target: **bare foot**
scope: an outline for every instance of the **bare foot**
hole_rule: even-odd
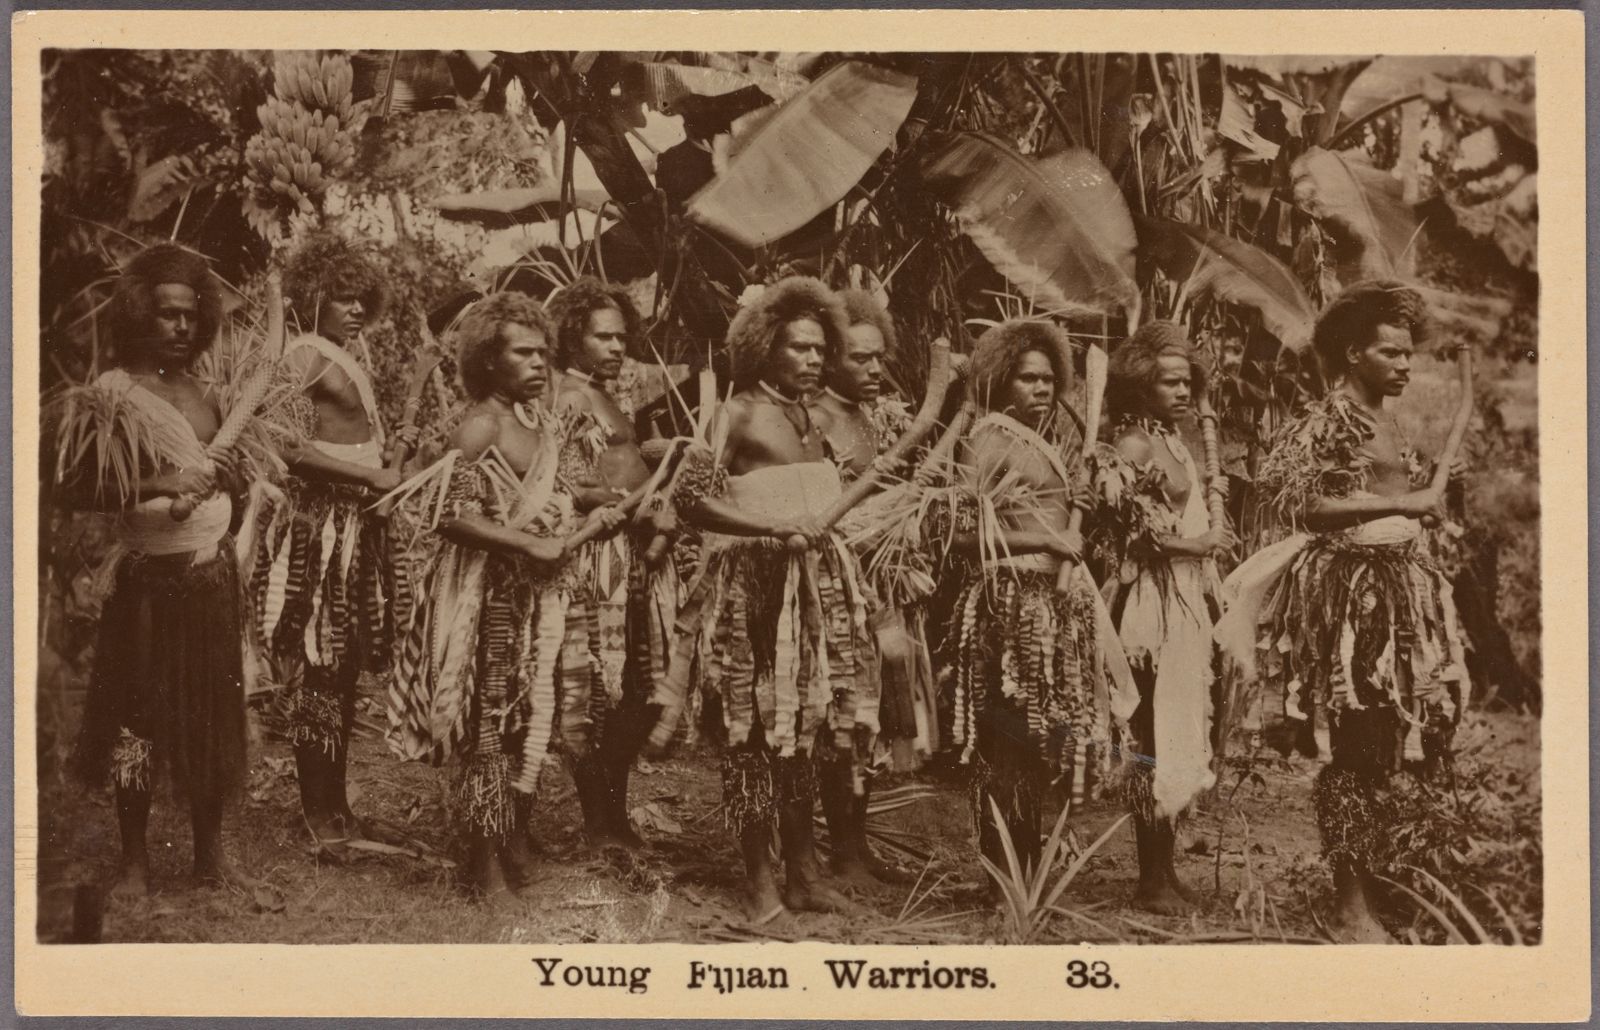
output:
[[[809,878],[790,876],[786,882],[782,897],[784,905],[793,910],[853,915],[865,912],[864,908],[818,878]]]
[[[321,847],[331,847],[346,843],[352,835],[349,829],[337,818],[332,813],[324,811],[303,812],[304,823],[314,842]]]
[[[257,880],[243,873],[225,856],[219,853],[211,858],[197,858],[194,869],[195,878],[202,886],[247,891],[252,890],[260,884]]]
[[[149,871],[147,861],[125,861],[113,877],[106,893],[115,900],[135,900],[149,896]]]
[[[831,877],[848,889],[871,891],[881,885],[867,865],[858,859],[853,858],[832,862],[829,866]]]
[[[1192,905],[1198,905],[1201,899],[1197,892],[1182,882],[1174,868],[1169,866],[1166,872],[1168,886],[1181,898]]]
[[[1351,944],[1393,944],[1394,940],[1372,914],[1365,904],[1345,904],[1336,909],[1329,923],[1329,930],[1337,942]]]
[[[525,834],[513,832],[508,841],[500,850],[500,859],[505,871],[505,879],[512,890],[520,890],[533,882],[536,865],[536,860],[530,842]]]
[[[753,925],[764,925],[774,921],[788,913],[774,883],[769,879],[764,883],[751,885],[743,900],[742,908],[747,921]]]
[[[616,828],[609,826],[586,831],[586,836],[589,846],[596,851],[602,851],[612,848],[618,848],[633,852],[642,850],[645,845],[643,840],[629,828],[625,832],[619,832]]]
[[[1177,890],[1173,883],[1164,878],[1159,881],[1141,884],[1132,899],[1132,904],[1140,909],[1162,915],[1177,916],[1188,914],[1194,910],[1194,903]]]

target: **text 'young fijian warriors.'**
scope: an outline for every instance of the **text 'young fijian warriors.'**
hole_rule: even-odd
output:
[[[1160,320],[1146,324],[1112,353],[1107,390],[1110,442],[1097,448],[1092,460],[1096,508],[1089,519],[1091,555],[1102,569],[1114,619],[1139,692],[1139,706],[1130,721],[1129,766],[1124,786],[1134,818],[1140,873],[1135,903],[1159,913],[1176,913],[1191,907],[1195,897],[1176,875],[1174,850],[1177,820],[1194,799],[1212,783],[1210,725],[1213,654],[1212,633],[1220,588],[1212,558],[1232,549],[1236,541],[1228,526],[1211,526],[1200,474],[1178,431],[1176,421],[1189,415],[1205,383],[1205,374],[1180,325]]]
[[[818,388],[826,357],[844,347],[847,320],[836,296],[818,280],[795,277],[773,284],[737,315],[727,335],[735,392],[718,413],[711,431],[713,457],[685,456],[702,464],[680,480],[675,500],[689,521],[706,531],[701,570],[684,597],[666,685],[656,695],[667,711],[681,711],[691,664],[698,657],[702,687],[719,695],[728,742],[723,761],[723,797],[728,826],[739,837],[749,883],[748,914],[753,921],[775,918],[786,909],[842,909],[850,904],[821,880],[813,838],[814,774],[810,747],[824,726],[829,747],[854,748],[859,724],[869,735],[876,730],[877,696],[866,599],[854,557],[836,533],[820,531],[816,521],[841,494],[839,471],[827,457],[824,439],[805,401]],[[771,850],[774,822],[779,832],[787,881],[780,897]],[[811,546],[797,555],[785,543],[802,535]]]
[[[907,592],[907,578],[885,564],[873,576],[872,545],[866,542],[860,556],[874,603],[870,623],[877,646],[880,689],[877,747],[868,739],[847,753],[830,747],[819,748],[819,792],[830,830],[832,873],[857,883],[866,878],[902,883],[909,875],[875,856],[866,840],[866,820],[873,770],[881,761],[898,770],[914,769],[937,748],[938,718],[930,659],[920,603],[924,595]],[[901,399],[884,395],[884,361],[896,338],[891,315],[877,298],[862,289],[840,291],[849,323],[844,349],[832,355],[824,370],[823,388],[812,405],[845,484],[867,474],[911,427],[912,413]],[[851,515],[865,518],[870,502]],[[853,537],[847,524],[842,530]]]
[[[173,245],[157,245],[127,264],[111,304],[113,364],[90,385],[72,388],[46,413],[63,461],[79,460],[57,468],[61,499],[114,514],[118,550],[107,562],[115,583],[102,609],[94,668],[89,684],[80,758],[93,783],[112,776],[123,850],[117,891],[145,892],[151,870],[145,835],[157,769],[164,766],[191,807],[195,875],[205,882],[248,885],[224,853],[221,831],[225,806],[243,784],[246,770],[246,720],[242,660],[242,596],[231,526],[247,485],[241,435],[252,431],[248,398],[234,411],[221,411],[216,390],[195,377],[195,363],[214,343],[222,315],[218,287],[201,257]]]
[[[398,485],[399,473],[386,468],[385,438],[364,354],[363,329],[381,313],[384,295],[379,272],[365,251],[328,231],[309,236],[289,257],[284,275],[286,299],[303,333],[290,340],[283,354],[283,374],[296,388],[295,400],[283,406],[302,436],[284,455],[291,474],[280,490],[269,490],[261,509],[250,590],[260,642],[284,678],[294,682],[286,710],[307,828],[321,845],[363,836],[363,827],[350,810],[346,792],[348,748],[361,672],[385,669],[393,653],[395,608],[405,590],[394,578],[405,571],[390,551],[386,520],[372,510],[376,498]]]
[[[655,522],[647,519],[636,534],[622,531],[583,545],[573,557],[575,586],[569,610],[563,672],[579,675],[579,660],[587,652],[602,672],[604,689],[595,698],[604,702],[596,745],[574,771],[587,836],[593,844],[618,843],[634,847],[641,843],[628,818],[627,792],[630,769],[653,724],[650,714],[651,684],[664,675],[678,593],[677,571],[670,559],[648,568],[643,555],[655,532]],[[620,375],[630,344],[639,339],[639,315],[624,290],[584,276],[562,289],[550,299],[555,371],[548,397],[565,439],[561,469],[580,513],[621,500],[651,479],[630,419],[610,390]]]
[[[449,452],[401,490],[432,513],[441,539],[397,654],[390,717],[392,743],[404,758],[440,763],[459,757],[455,816],[467,844],[466,884],[493,900],[504,901],[532,877],[528,819],[541,774],[552,752],[580,761],[592,745],[594,675],[586,653],[577,675],[562,675],[567,603],[574,590],[566,538],[579,527],[573,499],[557,478],[563,439],[543,397],[548,384],[549,327],[542,307],[524,294],[505,292],[480,300],[461,317],[455,330],[461,383],[472,403],[451,436]],[[589,514],[610,528],[621,517],[614,507],[603,507]]]
[[[1042,803],[1049,784],[1060,781],[1077,799],[1095,795],[1110,771],[1113,701],[1127,698],[1132,688],[1102,601],[1081,562],[1084,543],[1071,527],[1073,507],[1088,505],[1087,485],[1064,466],[1057,389],[1070,376],[1059,330],[1047,323],[1012,321],[985,331],[973,353],[970,387],[980,415],[963,447],[969,479],[949,509],[953,524],[947,531],[955,550],[972,563],[945,640],[956,674],[953,740],[975,764],[973,797],[981,852],[1003,870],[1007,860],[990,803],[998,805],[1020,863],[1039,864]],[[1079,566],[1062,591],[1059,574],[1064,561]]]
[[[1442,497],[1405,441],[1391,405],[1408,384],[1413,346],[1429,336],[1430,322],[1422,295],[1401,283],[1379,281],[1353,284],[1332,303],[1317,322],[1313,344],[1336,386],[1283,429],[1258,474],[1264,502],[1285,527],[1301,531],[1253,556],[1231,574],[1224,588],[1229,610],[1217,632],[1227,651],[1254,668],[1262,684],[1281,691],[1286,714],[1299,720],[1326,713],[1331,759],[1317,777],[1313,795],[1325,856],[1332,869],[1337,896],[1335,931],[1351,942],[1383,942],[1390,938],[1374,916],[1374,874],[1396,858],[1392,851],[1399,836],[1390,778],[1411,761],[1426,767],[1446,759],[1467,686],[1463,644],[1448,582],[1427,556],[1422,519],[1438,514]]]

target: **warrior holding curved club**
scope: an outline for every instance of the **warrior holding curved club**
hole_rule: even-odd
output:
[[[953,739],[974,762],[974,812],[982,855],[1001,870],[1007,868],[1005,833],[1021,867],[1038,867],[1043,796],[1053,782],[1077,799],[1095,796],[1111,769],[1112,716],[1127,714],[1131,683],[1098,592],[1081,564],[1084,542],[1072,525],[1072,509],[1089,504],[1086,483],[1065,467],[1058,407],[1071,372],[1061,331],[1047,322],[1008,321],[983,333],[972,355],[969,388],[979,416],[963,445],[968,478],[947,508],[951,546],[972,568],[955,607],[947,642],[956,676]],[[1063,562],[1077,566],[1073,575],[1061,577]],[[993,808],[999,808],[1004,826],[997,826]]]
[[[368,252],[328,230],[308,236],[288,258],[284,273],[285,299],[304,332],[288,342],[282,358],[284,376],[296,387],[296,396],[283,406],[289,420],[299,425],[302,439],[284,452],[291,474],[280,491],[269,490],[257,519],[257,545],[250,587],[259,641],[291,687],[287,700],[288,733],[293,744],[304,818],[312,837],[323,847],[367,835],[350,808],[346,790],[349,745],[361,672],[383,670],[392,658],[396,605],[406,586],[395,579],[406,572],[391,550],[387,520],[373,511],[374,500],[400,483],[399,473],[387,467],[384,430],[364,354],[363,329],[381,314],[386,299],[381,274]],[[409,449],[415,442],[414,428],[390,444]]]
[[[684,599],[666,685],[656,693],[666,712],[682,711],[690,666],[698,656],[702,688],[719,694],[728,743],[723,762],[723,795],[727,824],[739,839],[748,878],[747,914],[752,921],[768,921],[788,909],[842,910],[853,906],[821,877],[811,828],[815,788],[811,746],[824,728],[826,747],[855,748],[858,721],[868,735],[876,731],[876,661],[867,624],[868,606],[854,555],[837,534],[819,529],[818,519],[841,494],[840,477],[806,401],[818,389],[825,362],[847,344],[846,314],[834,293],[816,279],[792,277],[769,286],[735,317],[727,337],[735,393],[721,408],[709,432],[710,453],[686,453],[674,500],[688,520],[705,532],[701,571]],[[784,890],[778,891],[771,848],[776,823],[787,873]],[[788,542],[798,535],[810,545],[800,554]]]
[[[1140,874],[1135,904],[1169,915],[1189,909],[1195,900],[1175,870],[1176,821],[1193,800],[1212,783],[1210,733],[1213,626],[1220,588],[1212,558],[1236,545],[1227,525],[1212,525],[1205,498],[1206,487],[1176,427],[1205,389],[1205,371],[1180,325],[1166,321],[1147,322],[1111,354],[1106,395],[1110,441],[1098,447],[1092,461],[1096,507],[1089,518],[1091,555],[1110,585],[1111,611],[1140,695],[1132,720],[1126,789],[1135,827]]]
[[[568,613],[565,668],[578,675],[580,658],[587,653],[602,673],[604,706],[597,744],[574,771],[587,836],[593,845],[616,844],[635,848],[642,844],[629,819],[628,782],[633,763],[653,724],[649,701],[654,680],[664,674],[679,590],[675,565],[668,559],[649,566],[644,555],[662,518],[642,518],[638,533],[618,532],[584,545],[573,557],[577,586]],[[624,289],[584,276],[559,290],[548,302],[554,341],[554,372],[548,398],[567,440],[562,471],[580,513],[622,500],[649,481],[652,473],[641,453],[631,421],[611,391],[640,332],[640,317]],[[671,509],[662,505],[651,512],[671,518]]]
[[[1397,826],[1390,780],[1409,762],[1438,763],[1446,757],[1467,684],[1463,644],[1449,585],[1423,546],[1423,519],[1438,514],[1448,476],[1460,473],[1450,454],[1430,480],[1404,438],[1391,404],[1409,382],[1413,347],[1431,334],[1431,320],[1421,293],[1396,281],[1369,281],[1350,286],[1322,313],[1312,343],[1336,386],[1282,430],[1258,474],[1264,504],[1294,535],[1255,554],[1229,576],[1224,593],[1229,608],[1216,633],[1226,648],[1280,695],[1290,718],[1327,718],[1332,756],[1317,777],[1313,797],[1325,857],[1332,869],[1337,897],[1332,929],[1344,941],[1382,943],[1391,939],[1376,917],[1376,873],[1396,859]],[[1465,391],[1451,440],[1458,446],[1470,412],[1470,391]]]
[[[252,471],[241,445],[256,422],[240,398],[225,409],[216,386],[198,379],[195,365],[214,343],[222,319],[221,292],[203,257],[173,244],[161,244],[143,251],[126,265],[110,305],[112,366],[93,383],[69,388],[46,409],[46,423],[58,445],[57,496],[76,505],[109,512],[116,518],[116,547],[106,566],[115,581],[102,608],[95,662],[87,693],[80,758],[85,772],[101,783],[108,772],[114,783],[123,854],[114,893],[147,893],[152,866],[145,837],[157,771],[165,768],[189,804],[194,836],[194,875],[204,883],[233,886],[253,884],[227,857],[221,836],[225,809],[246,776],[246,712],[242,661],[243,617],[237,560],[230,527]]]
[[[548,380],[549,323],[540,304],[524,294],[502,291],[479,301],[462,315],[454,330],[461,383],[472,403],[451,436],[449,452],[389,497],[401,501],[420,496],[420,507],[436,513],[435,528],[441,540],[396,658],[390,713],[391,739],[402,757],[441,764],[459,755],[455,815],[465,834],[467,887],[495,903],[506,903],[533,875],[528,823],[542,770],[554,752],[580,763],[592,747],[595,701],[588,654],[572,676],[564,668],[567,607],[575,588],[569,541],[580,528],[573,498],[560,481],[561,428],[543,400]],[[586,516],[607,531],[622,521],[619,509],[606,505]]]

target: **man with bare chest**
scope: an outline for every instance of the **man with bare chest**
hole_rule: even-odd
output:
[[[933,751],[938,721],[932,673],[919,598],[897,596],[903,580],[886,564],[880,577],[868,576],[874,602],[870,623],[878,649],[880,692],[877,741],[860,739],[849,752],[830,748],[820,750],[819,790],[829,829],[831,872],[847,882],[870,886],[870,881],[905,882],[909,875],[875,855],[866,839],[866,818],[874,769],[881,764],[900,770],[914,769]],[[894,321],[877,298],[862,289],[839,291],[849,322],[845,348],[826,363],[822,388],[812,407],[845,483],[868,473],[877,461],[911,426],[911,414],[901,399],[883,396],[885,353],[895,345]],[[864,569],[872,568],[870,547],[863,547],[858,557]]]
[[[1111,585],[1111,612],[1140,695],[1130,721],[1132,769],[1124,784],[1138,842],[1139,882],[1133,903],[1168,916],[1191,910],[1196,898],[1177,873],[1176,830],[1178,819],[1211,783],[1210,712],[1213,659],[1212,624],[1218,612],[1220,586],[1212,559],[1236,545],[1227,525],[1211,526],[1200,474],[1176,427],[1205,388],[1205,372],[1180,325],[1167,320],[1145,323],[1112,353],[1106,395],[1110,442],[1098,448],[1093,461],[1095,506],[1089,519],[1091,554]]]
[[[974,764],[974,817],[983,856],[1004,870],[1007,860],[1000,833],[1006,833],[1020,863],[1038,865],[1043,798],[1050,784],[1059,783],[1079,798],[1096,793],[1110,762],[1109,672],[1122,668],[1114,637],[1104,632],[1097,591],[1080,567],[1064,584],[1059,575],[1064,562],[1081,563],[1083,540],[1072,526],[1072,508],[1088,503],[1083,483],[1064,466],[1057,384],[1071,375],[1057,327],[1045,322],[1010,321],[984,332],[973,354],[970,390],[981,414],[964,445],[968,481],[954,510],[953,545],[971,566],[955,608],[952,655],[956,670],[953,737]]]
[[[811,750],[824,726],[823,747],[853,748],[858,713],[869,735],[875,730],[875,665],[855,558],[835,533],[818,530],[816,520],[840,494],[840,477],[805,400],[817,390],[826,358],[846,346],[846,318],[836,295],[818,280],[794,277],[772,284],[736,317],[727,335],[735,393],[720,410],[711,430],[713,454],[705,468],[682,481],[675,502],[688,520],[706,533],[701,570],[680,611],[667,684],[657,692],[667,710],[680,711],[690,665],[699,656],[703,689],[719,694],[727,740],[723,766],[723,797],[727,823],[740,842],[749,886],[744,908],[751,921],[774,920],[787,910],[842,910],[851,905],[820,877],[811,828],[815,788]],[[770,851],[774,822],[781,840],[787,880],[780,895]],[[785,543],[796,535],[810,542],[805,553],[793,553]]]
[[[452,820],[465,831],[465,886],[493,904],[513,904],[513,894],[534,875],[528,825],[542,772],[555,753],[580,763],[592,747],[593,708],[587,654],[575,676],[562,667],[573,658],[562,646],[573,588],[568,537],[581,526],[573,496],[560,481],[561,430],[546,404],[550,326],[539,303],[521,293],[501,292],[479,301],[462,316],[454,330],[462,385],[472,403],[451,436],[449,452],[406,489],[422,495],[422,508],[441,513],[434,527],[442,539],[397,655],[390,705],[391,740],[403,758],[441,764],[459,758]],[[610,530],[622,520],[616,507],[597,507],[588,516]]]
[[[1392,939],[1380,921],[1375,876],[1418,859],[1403,852],[1390,780],[1404,769],[1418,771],[1445,757],[1467,686],[1463,645],[1446,581],[1423,547],[1421,518],[1434,514],[1442,502],[1395,423],[1392,405],[1408,384],[1413,346],[1429,336],[1431,321],[1421,294],[1398,282],[1372,281],[1349,286],[1319,318],[1312,341],[1335,387],[1282,430],[1259,473],[1264,503],[1295,535],[1254,555],[1230,575],[1224,594],[1234,600],[1217,637],[1281,696],[1291,718],[1326,717],[1332,752],[1312,791],[1325,855],[1333,873],[1336,896],[1332,927],[1343,941],[1379,943]]]
[[[306,826],[319,846],[334,846],[369,832],[350,810],[346,790],[349,735],[354,721],[359,675],[386,667],[393,647],[397,565],[389,543],[386,521],[371,509],[378,496],[399,484],[399,472],[385,468],[384,432],[364,357],[363,329],[380,313],[385,299],[379,271],[367,252],[327,230],[308,236],[289,257],[284,273],[286,300],[303,333],[289,340],[282,362],[283,374],[298,391],[286,407],[301,437],[284,455],[291,473],[280,494],[270,493],[257,519],[259,541],[250,584],[259,640],[290,690],[284,703]]]
[[[219,290],[203,259],[175,245],[157,245],[129,262],[110,305],[115,365],[90,385],[74,388],[46,414],[61,439],[60,454],[86,454],[79,466],[57,469],[63,498],[115,515],[119,550],[113,591],[103,605],[94,667],[87,695],[81,755],[85,771],[102,784],[108,772],[114,784],[123,851],[116,893],[147,893],[152,868],[145,835],[157,773],[164,767],[191,808],[195,874],[203,883],[250,886],[225,853],[221,834],[225,805],[242,786],[246,771],[245,699],[242,671],[242,616],[237,563],[229,530],[234,500],[244,490],[240,459],[235,451],[207,453],[224,420],[214,393],[195,377],[194,365],[214,341],[221,317]],[[186,517],[173,507],[178,497],[193,504]],[[115,467],[127,470],[129,479],[97,474]]]
[[[675,567],[669,561],[648,569],[642,555],[654,532],[649,524],[636,536],[623,530],[584,545],[572,559],[578,584],[568,613],[568,648],[596,656],[602,671],[604,705],[595,747],[574,774],[590,844],[639,847],[642,843],[629,820],[627,794],[630,770],[652,724],[649,709],[652,670],[665,667],[678,589]],[[645,483],[650,475],[636,440],[632,422],[609,390],[621,372],[630,344],[639,339],[639,317],[625,290],[585,276],[563,288],[550,299],[555,371],[548,398],[570,442],[563,452],[563,476],[568,477],[579,512],[618,501]]]

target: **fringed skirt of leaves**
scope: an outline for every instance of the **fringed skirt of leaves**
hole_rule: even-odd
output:
[[[264,502],[258,520],[258,539],[250,581],[252,607],[258,635],[273,656],[321,667],[339,667],[352,660],[373,671],[385,668],[392,658],[397,626],[403,626],[413,598],[406,562],[397,559],[390,546],[388,524],[370,511],[371,498],[358,488],[291,481],[280,500]]]
[[[1055,776],[1069,778],[1074,800],[1095,796],[1106,783],[1111,766],[1112,723],[1108,687],[1099,642],[1097,612],[1092,586],[1083,579],[1069,596],[1056,593],[1056,571],[991,564],[982,576],[971,576],[960,594],[947,635],[955,671],[953,742],[963,748],[963,760],[970,760],[977,746],[980,717],[993,706],[1007,706],[1026,714],[1027,747]]]
[[[728,746],[738,748],[761,742],[783,758],[808,749],[814,733],[826,723],[839,746],[854,747],[859,732],[874,736],[878,729],[876,658],[867,626],[867,598],[853,557],[841,542],[831,538],[824,547],[795,557],[777,542],[707,537],[705,563],[679,609],[667,676],[652,698],[665,712],[651,743],[664,746],[675,727],[675,717],[685,709],[691,668],[698,658],[701,689],[720,695]]]
[[[158,766],[167,766],[175,786],[193,796],[233,793],[243,784],[246,768],[246,716],[242,661],[242,594],[233,543],[225,537],[213,559],[198,564],[130,555],[120,562],[113,591],[103,606],[94,669],[89,685],[80,759],[85,773],[99,782],[109,769],[119,786],[148,790]]]
[[[1289,714],[1302,717],[1320,706],[1332,712],[1390,706],[1411,726],[1405,751],[1420,758],[1420,733],[1426,727],[1445,732],[1459,717],[1465,679],[1464,646],[1448,583],[1415,541],[1381,544],[1355,543],[1343,536],[1313,537],[1268,592],[1257,619],[1257,668],[1264,684],[1282,691]]]
[[[441,546],[397,655],[390,704],[390,743],[402,757],[442,765],[455,756],[460,762],[457,803],[465,822],[479,832],[503,836],[511,830],[513,794],[533,795],[546,762],[558,751],[580,758],[590,748],[596,713],[604,704],[597,662],[586,637],[580,642],[568,631],[568,592],[540,575],[533,564],[447,543]]]

